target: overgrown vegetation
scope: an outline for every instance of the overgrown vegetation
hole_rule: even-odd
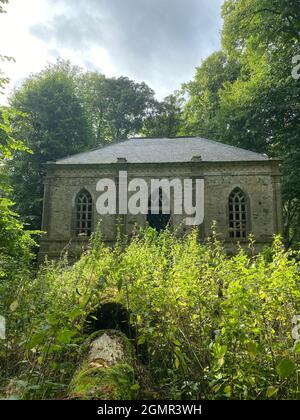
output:
[[[138,398],[299,399],[299,362],[300,344],[292,339],[292,318],[300,313],[299,252],[285,251],[279,238],[275,238],[273,246],[259,254],[255,254],[255,245],[251,239],[247,250],[239,249],[235,256],[228,256],[214,235],[206,244],[199,244],[196,231],[181,240],[167,230],[159,235],[151,229],[139,233],[129,242],[121,239],[114,247],[106,248],[99,233],[95,234],[88,248],[77,263],[70,266],[66,255],[58,262],[48,262],[35,273],[33,250],[35,243],[24,221],[32,228],[40,228],[43,167],[45,162],[123,137],[141,134],[155,136],[200,135],[283,158],[285,214],[285,235],[290,245],[299,243],[300,192],[299,185],[299,84],[291,77],[291,60],[299,51],[299,0],[226,0],[223,7],[224,26],[222,51],[213,54],[198,67],[194,80],[161,102],[155,100],[154,93],[147,85],[124,78],[110,79],[99,73],[84,73],[63,60],[28,78],[12,96],[10,106],[0,108],[0,313],[7,321],[7,340],[0,340],[0,398],[68,398],[70,384],[76,369],[84,361],[91,338],[86,329],[87,320],[103,303],[114,301],[128,309],[139,360],[133,378],[131,368],[122,372],[133,384],[127,393]],[[0,73],[0,93],[9,80]],[[9,1],[0,0],[0,15]]]
[[[299,271],[299,254],[285,252],[278,237],[272,247],[255,256],[255,244],[250,242],[248,250],[240,249],[235,256],[229,257],[219,242],[213,238],[205,244],[199,244],[196,231],[182,240],[167,231],[159,235],[153,229],[138,233],[128,244],[120,242],[113,248],[104,247],[99,234],[94,235],[89,248],[75,265],[69,266],[64,258],[58,263],[48,263],[42,267],[35,279],[24,276],[0,284],[1,294],[0,313],[6,316],[8,325],[7,341],[1,341],[1,393],[7,398],[42,398],[65,397],[74,371],[84,356],[89,341],[85,326],[87,317],[103,303],[112,300],[122,303],[129,311],[132,325],[137,331],[136,343],[143,371],[139,398],[231,398],[235,399],[298,398],[299,343],[294,344],[291,334],[293,316],[299,313],[300,306]],[[144,378],[146,371],[148,380]]]
[[[14,209],[14,203],[12,199],[12,190],[7,173],[5,164],[12,158],[14,153],[19,152],[29,153],[30,152],[23,142],[14,138],[12,134],[11,120],[15,117],[16,112],[5,107],[0,107],[0,283],[2,279],[10,279],[19,274],[24,269],[29,270],[33,257],[33,249],[36,244],[32,238],[32,232],[24,230],[24,225],[17,214]],[[2,84],[0,78],[0,89]]]

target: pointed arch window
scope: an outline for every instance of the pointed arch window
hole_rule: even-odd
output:
[[[148,209],[147,220],[149,224],[149,226],[160,232],[167,228],[169,224],[170,220],[170,214],[165,214],[163,211],[163,193],[162,188],[158,188],[160,189],[156,192],[153,199],[152,195],[149,196],[148,205]],[[154,212],[152,212],[152,205],[154,204],[158,205],[158,213]]]
[[[229,197],[229,232],[230,238],[241,239],[247,239],[248,221],[248,210],[247,199],[245,193],[241,189],[237,188],[232,191]]]
[[[92,226],[93,206],[93,202],[91,194],[85,189],[82,189],[78,194],[76,198],[76,202],[75,204],[76,208],[76,212],[75,229],[76,236],[90,236],[92,232]]]

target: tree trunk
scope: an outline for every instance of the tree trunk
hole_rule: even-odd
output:
[[[134,365],[134,350],[128,338],[122,333],[116,330],[102,330],[92,342],[90,346],[89,354],[75,374],[71,382],[69,389],[69,398],[73,399],[88,400],[92,399],[101,400],[130,400],[135,397],[135,393],[134,389],[139,388],[135,383],[133,363]]]

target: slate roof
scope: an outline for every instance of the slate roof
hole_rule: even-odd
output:
[[[176,163],[188,162],[192,160],[201,160],[205,162],[218,162],[259,161],[268,160],[268,156],[232,146],[198,137],[177,137],[175,138],[134,138],[127,140],[114,143],[92,150],[57,160],[55,164],[107,164],[120,162],[125,159],[129,163]]]

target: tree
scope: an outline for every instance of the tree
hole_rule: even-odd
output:
[[[31,248],[35,244],[31,237],[30,232],[24,230],[24,227],[20,220],[18,215],[12,209],[14,204],[11,198],[12,191],[7,174],[7,163],[13,156],[16,151],[29,152],[23,142],[14,138],[12,130],[12,120],[16,115],[15,111],[1,105],[0,110],[0,281],[8,275],[13,273],[15,268],[20,271],[23,264],[27,265],[32,257]],[[7,82],[6,77],[0,77],[0,92]],[[2,4],[7,4],[8,0],[0,0],[0,13],[4,12]]]
[[[189,96],[185,104],[183,114],[181,132],[187,134],[192,135],[196,135],[224,141],[224,132],[226,132],[226,121],[224,122],[221,115],[220,93],[224,88],[225,83],[233,83],[238,77],[240,70],[240,64],[235,60],[230,60],[222,50],[214,53],[205,60],[196,70],[195,78],[190,82],[183,85],[183,93]]]
[[[11,166],[11,177],[14,190],[14,197],[17,211],[21,214],[23,221],[29,224],[31,228],[40,229],[41,222],[43,191],[43,178],[45,174],[44,164],[48,161],[53,161],[59,158],[82,151],[94,145],[94,140],[86,113],[76,94],[75,78],[76,70],[65,62],[59,62],[54,65],[50,65],[41,72],[28,78],[22,86],[14,92],[10,102],[13,108],[26,115],[21,118],[16,117],[13,122],[13,131],[15,136],[23,139],[25,143],[32,151],[31,155],[21,152],[16,153]]]
[[[154,107],[154,111],[144,122],[144,126],[142,130],[142,134],[146,136],[155,137],[175,137],[179,133],[182,123],[182,108],[183,98],[177,93],[174,94],[170,95],[160,102],[157,102]]]
[[[153,90],[148,87],[145,83],[137,83],[125,77],[113,78],[107,78],[103,75],[96,72],[92,73],[88,72],[79,77],[78,82],[79,97],[81,98],[83,106],[87,111],[92,127],[97,144],[103,144],[114,140],[126,138],[140,133],[145,120],[152,114],[156,103]]]
[[[228,132],[233,139],[238,137],[234,134],[237,126],[244,127],[240,134],[240,141],[242,145],[254,144],[259,145],[259,150],[264,150],[272,156],[278,156],[283,158],[283,189],[285,204],[285,233],[290,242],[300,238],[300,189],[298,181],[300,174],[300,84],[295,81],[292,76],[292,60],[300,51],[299,33],[300,29],[300,0],[275,0],[271,2],[267,0],[246,0],[240,1],[227,0],[223,7],[224,26],[222,35],[224,48],[227,54],[232,58],[238,59],[242,65],[241,75],[235,83],[227,87],[221,99],[223,112],[223,118],[227,118],[229,126]]]
[[[292,78],[292,58],[300,53],[299,33],[300,29],[300,0],[226,0],[223,6],[222,13],[224,20],[222,35],[222,51],[211,55],[198,69],[194,80],[185,86],[185,93],[188,93],[188,99],[184,109],[184,121],[186,121],[186,131],[190,134],[199,134],[241,147],[283,159],[283,190],[285,206],[285,234],[290,242],[300,238],[300,187],[297,181],[300,176],[300,145],[299,141],[300,117],[300,84]]]
[[[248,49],[252,50],[258,48],[261,50],[276,51],[280,45],[286,48],[299,44],[300,18],[300,0],[226,0],[223,6],[222,13],[224,20],[224,25],[222,35],[223,47],[232,55],[247,55]]]
[[[16,151],[29,152],[21,141],[15,140],[12,135],[12,128],[11,123],[16,114],[13,111],[5,107],[0,107],[0,281],[8,272],[12,272],[14,267],[21,267],[22,263],[27,264],[31,257],[31,249],[35,244],[31,237],[31,233],[24,230],[24,226],[20,220],[18,215],[13,209],[14,202],[11,200],[12,191],[7,174],[7,163]]]

